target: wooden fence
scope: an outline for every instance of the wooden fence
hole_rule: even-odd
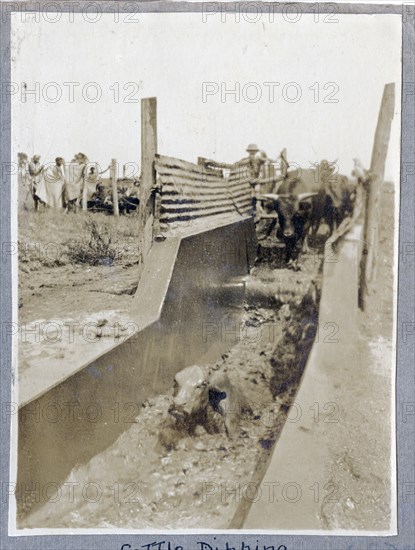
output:
[[[192,163],[179,159],[160,155],[156,155],[155,162],[155,168],[159,177],[158,188],[161,196],[160,205],[160,226],[161,230],[177,227],[186,222],[211,216],[236,212],[243,216],[252,214],[252,189],[249,177],[243,176],[237,172],[231,172],[228,178],[224,177],[222,170],[213,170],[207,169],[201,165]]]

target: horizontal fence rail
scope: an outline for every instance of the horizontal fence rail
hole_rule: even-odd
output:
[[[252,204],[253,190],[249,176],[245,173],[237,171],[230,173],[229,177],[225,177],[222,170],[208,169],[201,165],[170,157],[159,155],[155,156],[155,169],[159,177],[161,198],[160,209],[160,225],[162,230],[179,225],[183,222],[221,214],[239,213],[242,217],[252,215]]]

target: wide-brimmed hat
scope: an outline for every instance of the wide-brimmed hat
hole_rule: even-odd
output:
[[[246,150],[248,152],[255,152],[259,150],[258,146],[256,144],[250,143],[252,144],[249,144]]]

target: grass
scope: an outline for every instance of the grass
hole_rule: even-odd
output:
[[[67,253],[69,260],[75,263],[94,265],[112,265],[117,258],[118,253],[117,248],[112,242],[112,238],[107,226],[103,225],[99,226],[97,220],[90,219],[85,221],[85,227],[87,236],[79,240],[72,241],[67,244]]]
[[[19,262],[29,264],[31,270],[75,263],[91,265],[110,265],[126,262],[134,262],[138,257],[138,222],[136,217],[122,216],[118,218],[101,213],[87,213],[79,211],[75,214],[62,211],[56,209],[40,207],[38,212],[21,208],[19,212]]]

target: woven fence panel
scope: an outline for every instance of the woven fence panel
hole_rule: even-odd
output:
[[[237,178],[224,178],[221,170],[208,170],[201,165],[195,164],[171,157],[157,155],[155,159],[155,168],[161,183],[161,200],[160,221],[161,227],[165,229],[189,221],[222,214],[237,213],[248,216],[252,207],[252,193],[248,182]]]

